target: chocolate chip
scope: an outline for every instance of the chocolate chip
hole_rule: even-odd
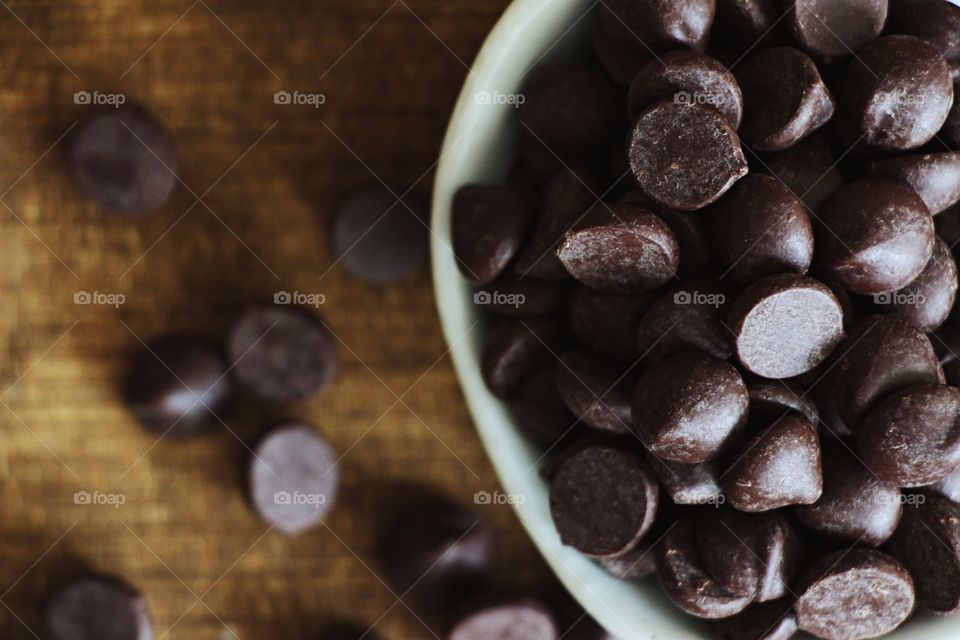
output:
[[[953,148],[960,146],[960,100],[956,100],[956,96],[960,94],[960,79],[954,74],[953,83],[954,101],[949,112],[943,128],[940,133]]]
[[[608,10],[600,15],[611,24],[619,22],[629,30],[645,47],[658,51],[686,48],[701,50],[705,49],[716,12],[715,0],[608,0],[604,3]]]
[[[139,422],[152,432],[173,437],[188,437],[197,435],[218,421],[217,415],[224,407],[231,391],[225,363],[220,353],[201,337],[189,334],[172,334],[155,340],[144,346],[134,357],[124,383],[124,399]]]
[[[937,482],[960,465],[960,389],[943,385],[926,385],[912,388],[887,398],[875,406],[863,419],[857,430],[857,451],[866,466],[882,479],[903,487],[917,487]]]
[[[950,63],[960,62],[960,8],[946,0],[897,0],[890,3],[890,17],[887,31],[891,33],[912,35],[920,38],[930,44]]]
[[[106,576],[89,576],[75,580],[53,596],[45,609],[45,621],[50,634],[50,640],[153,640],[154,630],[147,602],[136,590],[115,578]]]
[[[639,116],[630,134],[628,151],[631,167],[643,192],[661,206],[681,210],[701,209],[720,198],[736,181],[748,173],[748,168],[736,133],[722,115],[711,107],[700,104],[679,104],[672,100],[663,100],[652,105]]]
[[[910,575],[902,565],[889,555],[875,550],[854,548],[834,552],[818,560],[801,580],[795,610],[799,629],[828,640],[851,640],[876,637],[892,631],[908,618],[912,611],[915,599],[914,586]]]
[[[663,99],[670,99],[679,103],[703,103],[714,107],[726,118],[732,129],[738,129],[742,118],[743,98],[735,77],[715,58],[693,51],[673,51],[662,55],[648,63],[639,70],[631,85],[628,99],[630,115],[635,117],[651,104]]]
[[[960,467],[937,482],[930,486],[931,489],[944,496],[953,502],[960,503]]]
[[[922,272],[932,254],[934,241],[933,221],[926,206],[911,188],[892,179],[871,177],[844,186],[829,199],[821,212],[822,228],[818,229],[816,240],[817,251],[816,264],[827,276],[851,292],[867,295],[889,292],[905,287]]]
[[[713,33],[715,37],[723,39],[723,45],[734,49],[738,52],[744,52],[762,44],[758,41],[772,39],[774,30],[781,21],[780,3],[775,0],[717,0],[717,15]]]
[[[887,18],[889,0],[798,0],[785,3],[787,10],[787,23],[797,41],[808,51],[822,62],[830,62],[853,55],[865,45],[879,36]]]
[[[909,185],[921,198],[934,216],[960,201],[960,153],[950,152],[917,155],[902,156],[873,161],[869,168],[873,174],[897,179]]]
[[[745,423],[748,403],[747,391],[742,379],[736,369],[719,359],[703,352],[689,351],[670,356],[647,371],[638,383],[632,398],[634,428],[646,447],[665,460],[686,464],[705,462],[718,456],[722,448]]]
[[[556,371],[560,365],[548,359],[523,376],[517,388],[510,397],[507,403],[520,431],[544,451],[550,451],[582,435],[584,430],[577,418],[567,406],[556,383]]]
[[[640,322],[638,334],[640,351],[646,364],[655,363],[674,353],[694,349],[698,349],[724,360],[731,354],[730,333],[722,321],[727,299],[726,290],[715,281],[703,280],[679,285],[667,291],[654,301]]]
[[[178,161],[176,147],[170,133],[141,106],[132,104],[98,113],[78,129],[69,149],[69,160],[72,176],[79,190],[99,207],[109,212],[129,216],[144,215],[160,207],[167,201],[177,184]]]
[[[766,159],[765,170],[780,180],[812,211],[818,212],[828,197],[838,190],[844,184],[829,147],[820,135],[815,134],[808,137],[786,150],[776,153]]]
[[[568,305],[568,316],[572,332],[581,343],[616,361],[631,364],[641,356],[635,337],[638,326],[652,299],[651,294],[621,295],[598,291],[581,285],[575,288],[571,294]]]
[[[619,555],[628,552],[638,544],[652,525],[657,508],[658,495],[656,482],[640,456],[628,450],[610,445],[589,445],[564,460],[552,478],[550,486],[550,503],[551,513],[562,542],[587,555],[600,558]]]
[[[297,423],[288,423],[273,428],[254,449],[248,472],[250,502],[259,518],[283,534],[291,536],[299,534],[320,525],[333,508],[337,496],[340,472],[337,454],[331,444],[311,427]]]
[[[728,325],[734,335],[734,350],[741,364],[752,373],[769,378],[788,378],[810,371],[826,358],[843,337],[843,310],[831,290],[821,282],[805,276],[782,274],[769,276],[756,282],[741,293],[731,306]]]
[[[937,495],[920,494],[924,499],[914,506],[906,508],[900,524],[887,546],[889,552],[905,566],[914,580],[918,606],[936,613],[949,614],[960,612],[960,505]]]
[[[490,186],[468,185],[458,190],[454,199],[451,217],[453,248],[462,275],[468,280],[477,284],[488,284],[501,274],[518,252],[536,213],[536,197],[526,189],[511,185]]]
[[[724,198],[711,208],[710,215],[712,234],[719,264],[725,274],[740,282],[752,282],[767,275],[790,272],[801,274],[806,273],[813,259],[814,241],[813,230],[804,203],[776,178],[760,174],[751,174],[739,181]]]
[[[617,556],[599,559],[599,564],[611,576],[619,580],[639,580],[655,573],[655,553],[654,548],[644,541],[636,547],[627,553]]]
[[[726,591],[735,595],[749,597],[759,602],[775,600],[788,594],[790,587],[800,568],[801,555],[798,535],[780,513],[745,514],[726,507],[703,513],[695,534],[695,539],[700,558],[707,573]]]
[[[825,405],[850,429],[856,429],[863,415],[878,401],[909,386],[940,383],[943,375],[935,352],[928,338],[904,319],[895,315],[874,315],[859,320],[850,331],[848,337],[837,348],[822,383],[818,387]]]
[[[615,293],[639,293],[657,288],[675,276],[679,261],[679,248],[671,229],[655,215],[635,205],[626,203],[603,203],[593,208],[568,232],[557,253],[566,270],[577,280],[591,287]]]
[[[767,425],[789,413],[795,413],[801,415],[811,423],[815,425],[819,422],[818,409],[815,403],[791,381],[765,379],[751,376],[745,378],[749,400],[749,418],[751,423],[763,426]]]
[[[780,600],[752,605],[732,617],[712,622],[712,629],[717,640],[789,640],[797,631],[796,617],[792,609],[791,598],[785,598]]]
[[[405,277],[427,261],[429,229],[423,221],[425,206],[409,196],[401,198],[402,192],[396,195],[383,185],[375,184],[355,192],[338,205],[333,214],[330,236],[331,250],[334,260],[352,276],[359,280],[376,284],[391,282]]]
[[[378,546],[387,581],[396,595],[429,611],[436,611],[459,604],[478,592],[486,585],[493,548],[491,531],[478,515],[449,500],[432,500],[400,513],[387,524],[380,533]]]
[[[562,154],[566,150],[589,148],[613,139],[620,131],[623,118],[621,95],[614,86],[602,73],[592,69],[568,64],[545,64],[536,68],[530,75],[523,88],[524,101],[519,106],[520,119],[525,130],[548,147]]]
[[[742,611],[750,604],[751,598],[730,594],[708,574],[697,551],[695,540],[696,520],[686,519],[678,522],[667,534],[657,549],[656,564],[657,576],[665,593],[674,604],[684,611],[696,617],[710,619],[726,618]]]
[[[929,142],[944,124],[953,102],[953,83],[946,63],[934,47],[913,36],[891,35],[873,41],[861,50],[851,64],[844,83],[841,102],[849,135],[854,140],[862,139],[867,145],[889,151],[898,151],[915,149]]]
[[[790,505],[812,504],[820,498],[823,486],[819,437],[814,426],[798,415],[788,415],[778,420],[756,435],[743,446],[723,478],[721,485],[730,505],[739,510],[752,512],[767,511]]]
[[[823,492],[819,500],[811,505],[795,507],[794,512],[798,520],[807,527],[831,540],[879,546],[892,535],[899,521],[902,510],[902,497],[899,488],[894,484],[881,480],[865,467],[853,452],[854,443],[827,438],[822,441]]]
[[[624,25],[614,18],[604,19],[599,16],[594,20],[593,35],[593,44],[595,53],[601,65],[615,82],[621,85],[629,85],[639,70],[647,61],[651,54],[645,50]],[[600,5],[600,12],[609,11],[605,5]]]
[[[587,425],[600,431],[622,434],[630,433],[631,415],[630,390],[630,375],[624,374],[600,356],[582,349],[575,349],[565,353],[556,367],[556,386],[566,406]]]
[[[645,457],[650,467],[663,489],[676,504],[685,505],[714,505],[723,503],[722,491],[719,484],[722,469],[719,461],[715,460],[694,464],[682,464],[663,460],[646,450]]]
[[[830,120],[834,112],[834,99],[821,78],[815,63],[804,52],[788,47],[774,47],[756,53],[738,69],[737,78],[743,92],[745,106],[744,119],[740,132],[743,139],[755,152],[781,151],[794,145]]]
[[[545,317],[526,320],[506,321],[491,333],[484,349],[481,367],[486,385],[491,392],[501,398],[507,397],[517,388],[524,377],[533,367],[547,358],[551,352],[562,347],[567,332],[557,318]]]
[[[501,640],[559,640],[559,635],[552,614],[541,604],[532,600],[517,600],[488,605],[474,610],[460,618],[445,636],[446,640],[487,640],[494,638]]]
[[[904,288],[892,293],[875,296],[875,301],[906,319],[922,331],[929,332],[935,329],[945,322],[954,306],[958,284],[957,264],[949,248],[942,239],[936,237],[933,254],[922,273],[911,283]]]
[[[235,321],[227,337],[226,350],[232,373],[242,386],[261,400],[282,404],[303,401],[332,384],[338,371],[338,363],[333,335],[321,319],[297,307],[275,305],[251,306]]]

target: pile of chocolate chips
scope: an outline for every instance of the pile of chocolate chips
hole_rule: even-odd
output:
[[[894,630],[919,609],[947,615],[960,611],[960,352],[960,309],[954,308],[959,277],[953,248],[960,239],[960,105],[954,98],[960,68],[960,7],[943,0],[606,0],[595,15],[593,59],[584,63],[550,62],[530,71],[518,100],[521,137],[515,166],[504,184],[464,186],[454,197],[452,243],[463,276],[478,287],[474,300],[493,316],[480,366],[489,390],[512,408],[519,428],[543,449],[553,517],[562,542],[595,559],[616,578],[637,579],[655,573],[669,599],[689,615],[711,620],[719,638],[787,638],[799,630],[833,640],[876,637]]]

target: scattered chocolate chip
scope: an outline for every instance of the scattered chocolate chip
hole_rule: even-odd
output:
[[[639,437],[650,451],[668,461],[689,464],[705,462],[718,456],[723,446],[736,434],[746,421],[748,401],[747,390],[739,373],[726,362],[702,352],[686,351],[669,357],[649,369],[639,381],[633,395],[633,411],[634,427]]]
[[[679,285],[667,291],[654,301],[640,322],[638,335],[640,353],[646,363],[655,363],[674,353],[695,349],[699,349],[724,360],[731,354],[730,333],[722,321],[727,300],[726,290],[715,281],[703,280]]]
[[[424,221],[426,206],[401,192],[395,194],[384,185],[375,184],[354,192],[338,205],[333,214],[330,238],[332,256],[350,275],[362,281],[378,284],[396,281],[406,276],[427,261],[429,229]]]
[[[826,200],[843,185],[841,173],[836,167],[832,152],[821,136],[815,134],[806,138],[790,148],[772,155],[766,159],[765,170],[782,181],[795,195],[801,199],[808,209],[818,213]]]
[[[518,252],[536,213],[536,197],[527,190],[513,185],[488,186],[470,185],[458,190],[453,203],[451,222],[452,226],[453,249],[461,272],[466,279],[477,284],[488,284],[500,275]]]
[[[960,8],[947,0],[894,0],[890,5],[890,16],[887,30],[889,33],[913,35],[929,43],[951,64],[960,62]]]
[[[826,640],[851,640],[876,637],[892,631],[908,618],[913,610],[915,598],[913,581],[905,568],[892,557],[876,550],[855,548],[833,552],[818,560],[800,581],[795,609],[799,629]]]
[[[935,215],[960,201],[960,153],[952,152],[942,152],[882,159],[871,162],[869,168],[874,175],[884,176],[899,180],[907,184],[921,197],[931,214]]]
[[[945,322],[954,306],[958,284],[958,272],[956,262],[949,248],[942,239],[936,237],[933,254],[924,270],[912,283],[895,292],[875,296],[875,302],[888,308],[906,319],[919,329],[926,332],[932,331]]]
[[[789,413],[795,413],[801,415],[814,425],[819,423],[818,409],[815,403],[791,381],[779,380],[772,380],[750,376],[745,378],[749,400],[749,416],[750,422],[761,426],[765,426]]]
[[[147,602],[136,590],[116,578],[104,576],[87,576],[72,582],[53,596],[45,608],[45,621],[52,640],[152,640],[155,634]]]
[[[846,185],[834,194],[823,207],[820,217],[822,224],[816,235],[817,265],[828,277],[853,293],[869,295],[892,291],[905,287],[922,272],[933,252],[934,236],[933,220],[927,207],[910,187],[892,179],[871,177]]]
[[[559,640],[559,634],[552,614],[541,603],[531,600],[519,600],[487,605],[461,616],[444,638],[448,640],[486,640],[494,638],[498,640]]]
[[[705,49],[716,12],[716,0],[607,0],[604,4],[608,10],[600,14],[601,18],[612,24],[621,23],[644,46],[653,51],[663,51],[682,48],[696,49],[701,51]]]
[[[261,400],[282,404],[303,401],[332,384],[339,368],[334,337],[324,322],[319,318],[297,307],[274,305],[251,306],[239,317],[230,329],[226,342],[226,351],[232,374],[242,386]]]
[[[172,437],[188,437],[197,435],[219,420],[216,416],[224,407],[231,392],[226,365],[220,353],[201,337],[189,334],[172,334],[157,339],[144,346],[134,357],[125,379],[123,393],[125,401],[138,421],[151,432]]]
[[[728,325],[734,336],[734,350],[740,363],[752,373],[768,378],[786,378],[796,376],[809,371],[824,361],[843,337],[843,311],[832,291],[821,282],[805,276],[782,274],[766,277],[747,287],[731,305]]]
[[[791,47],[775,47],[760,51],[744,62],[736,74],[743,92],[745,105],[744,121],[740,131],[741,138],[756,152],[780,151],[791,147],[828,122],[833,115],[835,106],[833,97],[822,80],[816,65],[805,53]]]
[[[97,114],[79,128],[72,140],[69,152],[69,163],[73,179],[81,192],[98,206],[108,212],[134,217],[147,214],[163,205],[175,189],[177,182],[178,161],[176,147],[171,134],[140,105],[124,105],[119,108],[107,110]]]
[[[250,503],[260,519],[283,534],[293,536],[318,526],[332,510],[337,496],[340,472],[337,454],[331,444],[311,427],[296,423],[288,423],[273,428],[254,449],[248,472]]]
[[[823,487],[819,438],[815,427],[799,415],[788,415],[778,420],[756,435],[742,447],[721,482],[728,503],[738,510],[753,512],[767,511],[790,505],[812,504],[820,498]]]
[[[650,467],[665,492],[678,505],[720,505],[724,499],[718,482],[722,472],[720,461],[715,460],[694,464],[682,464],[664,460],[646,450],[645,457]]]
[[[618,362],[633,364],[641,355],[636,338],[637,328],[652,299],[651,294],[621,295],[598,291],[579,284],[572,292],[568,304],[568,316],[572,332],[581,343]]]
[[[534,366],[548,358],[551,352],[562,347],[567,333],[557,318],[551,317],[505,321],[489,335],[483,354],[481,367],[487,387],[495,395],[504,398],[510,395]]]
[[[655,563],[656,554],[654,548],[644,541],[636,547],[627,553],[616,556],[599,559],[599,564],[611,576],[619,580],[638,580],[654,574],[656,570]]]
[[[544,451],[550,452],[582,435],[584,430],[578,419],[566,405],[556,382],[556,370],[559,363],[554,363],[548,359],[523,376],[517,388],[506,402],[520,431]]]
[[[643,192],[661,206],[681,210],[694,210],[703,208],[720,198],[738,180],[748,173],[748,168],[737,134],[722,115],[711,107],[700,104],[680,104],[671,100],[663,100],[650,106],[639,116],[630,134],[628,151],[631,167]]]
[[[630,391],[628,387],[632,377],[624,373],[597,354],[581,349],[575,349],[565,353],[556,367],[556,387],[566,406],[588,426],[603,432],[622,434],[630,433],[631,417]]]
[[[715,37],[723,39],[723,45],[732,47],[738,52],[748,51],[759,45],[762,39],[772,39],[773,33],[781,20],[781,9],[777,0],[717,0],[717,14],[713,33]]]
[[[865,45],[879,36],[887,19],[888,9],[888,0],[797,0],[783,4],[787,10],[787,23],[797,41],[818,60],[827,63],[853,55]]]
[[[641,44],[633,36],[625,26],[614,18],[604,19],[598,16],[594,21],[593,36],[593,42],[594,50],[599,61],[610,77],[619,85],[628,86],[636,75],[638,71],[650,57],[650,52],[644,50]],[[609,11],[605,5],[601,5],[599,11]]]
[[[551,513],[563,544],[573,547],[587,555],[599,558],[619,555],[631,550],[639,543],[652,524],[657,510],[658,494],[656,482],[640,455],[626,449],[610,445],[589,445],[562,461],[550,482],[550,503]]]

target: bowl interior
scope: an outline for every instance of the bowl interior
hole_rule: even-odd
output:
[[[436,297],[445,337],[472,417],[504,488],[523,525],[560,580],[586,610],[612,634],[623,640],[710,637],[705,624],[680,612],[665,597],[653,578],[639,582],[619,581],[609,576],[589,559],[560,543],[549,510],[547,485],[538,473],[542,454],[521,437],[508,411],[485,387],[479,368],[485,326],[482,308],[473,302],[474,289],[459,275],[450,244],[450,205],[458,187],[472,183],[494,184],[504,180],[512,164],[520,127],[513,97],[520,94],[526,73],[545,60],[584,57],[589,47],[590,29],[597,0],[515,0],[487,39],[468,76],[448,128],[435,181],[432,222],[432,263]],[[921,615],[895,634],[899,638],[921,638],[935,640],[960,637],[960,620]]]

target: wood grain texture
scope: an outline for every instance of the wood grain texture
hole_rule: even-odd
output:
[[[341,615],[375,627],[388,638],[432,638],[435,634],[404,608],[379,580],[372,546],[379,510],[411,481],[435,482],[468,504],[476,491],[498,486],[470,422],[441,337],[426,268],[397,286],[371,287],[352,281],[334,265],[324,239],[328,215],[338,198],[377,179],[427,195],[444,128],[469,62],[508,1],[420,0],[8,0],[9,11],[0,7],[0,195],[0,408],[0,638],[43,636],[38,611],[46,593],[85,568],[122,575],[145,592],[163,637],[189,640],[227,639],[309,638],[324,621]],[[249,444],[278,415],[243,401],[224,418],[228,426],[199,441],[158,443],[138,427],[118,401],[117,388],[128,354],[143,340],[172,329],[199,329],[218,336],[241,306],[280,290],[324,293],[323,314],[341,341],[342,374],[332,390],[286,414],[317,424],[345,454],[343,499],[325,528],[291,541],[265,531],[245,507],[241,479]],[[64,173],[62,136],[91,110],[73,101],[75,91],[120,92],[146,105],[174,132],[180,149],[182,186],[165,208],[137,223],[107,219],[80,198]],[[483,507],[499,536],[497,567],[500,582],[521,590],[547,586],[550,577],[508,507]],[[323,107],[275,105],[272,94],[280,90],[324,93]],[[124,294],[119,308],[73,304],[77,291]],[[121,507],[74,505],[76,491],[123,494]]]

